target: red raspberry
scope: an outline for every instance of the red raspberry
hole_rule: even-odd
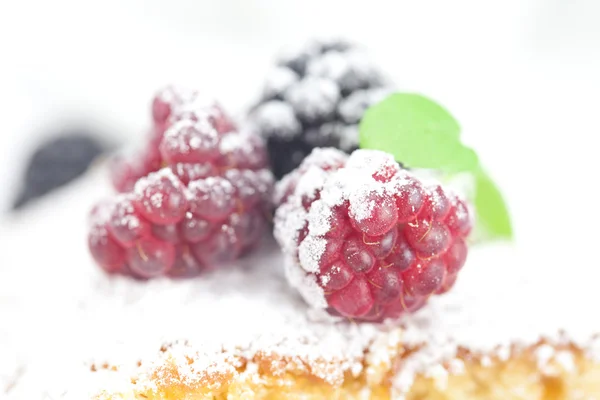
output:
[[[152,103],[152,113],[153,125],[147,136],[147,144],[140,152],[128,157],[118,157],[114,159],[111,168],[111,175],[114,187],[120,192],[127,192],[132,190],[135,183],[141,178],[164,167],[167,160],[171,165],[177,162],[188,163],[196,163],[205,161],[219,155],[219,148],[217,135],[224,135],[230,132],[235,132],[237,137],[237,130],[233,122],[214,99],[204,97],[197,91],[168,86],[157,92]],[[266,150],[260,138],[247,139],[246,147],[254,146],[257,154],[265,160],[259,168],[256,163],[250,166],[245,165],[246,161],[240,157],[237,161],[246,168],[256,169],[266,167]],[[179,129],[186,130],[187,134],[176,133],[177,141],[169,141],[163,144],[163,138],[170,127],[176,123],[180,124]],[[171,146],[192,147],[196,145],[202,146],[192,152],[181,152]]]
[[[157,146],[152,137],[144,154],[151,155],[152,163],[127,164],[117,188],[124,193],[117,196],[112,202],[96,207],[92,214],[92,228],[89,234],[89,245],[92,256],[105,271],[146,279],[164,275],[179,278],[195,276],[203,270],[218,267],[254,249],[268,227],[267,219],[272,194],[273,178],[266,166],[266,155],[263,142],[259,138],[244,132],[233,131],[233,125],[225,126],[224,114],[215,112],[213,103],[201,109],[195,95],[186,96],[163,92],[153,103],[153,117],[156,124],[168,125]]]
[[[399,166],[388,153],[369,150],[357,150],[349,156],[335,149],[316,149],[300,166],[277,185],[275,198],[281,205],[275,214],[275,235],[286,256],[286,273],[292,285],[297,288],[311,305],[326,309],[332,314],[360,320],[379,321],[415,311],[424,305],[431,295],[444,293],[451,289],[467,256],[466,238],[473,224],[466,203],[438,185],[428,186]]]
[[[219,136],[216,130],[207,120],[197,121],[188,120],[179,120],[171,126],[166,132],[159,146],[160,153],[163,159],[169,163],[198,163],[209,162],[219,156]]]

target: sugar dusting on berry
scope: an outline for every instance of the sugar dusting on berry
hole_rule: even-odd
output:
[[[302,268],[304,268],[306,272],[311,272],[316,273],[319,269],[319,263],[321,256],[325,251],[327,243],[324,239],[314,236],[309,236],[303,241],[299,247],[299,257]],[[310,230],[310,224],[309,226],[309,232]]]
[[[340,98],[339,88],[334,82],[314,77],[311,77],[295,84],[290,88],[286,94],[286,99],[294,108],[298,116],[308,121],[316,121],[333,115]]]
[[[369,218],[378,199],[372,195],[382,195],[396,191],[398,186],[402,184],[402,179],[386,182],[379,182],[373,178],[373,174],[380,170],[383,165],[396,165],[392,157],[382,152],[363,150],[352,154],[349,158],[345,168],[335,171],[330,176],[325,175],[319,164],[327,165],[331,159],[344,160],[343,153],[333,149],[319,149],[309,156],[304,163],[306,167],[296,185],[296,198],[290,201],[298,206],[291,210],[287,208],[277,212],[282,216],[282,220],[290,211],[295,213],[304,196],[313,196],[317,189],[321,189],[321,199],[314,202],[308,214],[308,238],[309,245],[301,246],[301,254],[312,272],[317,270],[316,264],[325,250],[325,246],[316,237],[328,231],[330,227],[331,209],[348,201],[350,205],[350,213],[359,221]],[[287,182],[283,181],[276,189],[276,198],[282,198]],[[286,232],[279,236],[284,237],[298,237],[295,232]]]
[[[238,261],[237,267],[220,270],[199,279],[180,282],[159,279],[143,283],[120,277],[108,277],[96,269],[80,240],[88,232],[84,217],[93,202],[107,193],[100,177],[92,176],[55,197],[55,201],[0,225],[3,249],[0,253],[0,313],[3,317],[0,333],[0,397],[9,378],[20,377],[7,395],[8,399],[85,399],[98,392],[123,393],[124,398],[133,398],[133,391],[156,388],[175,379],[169,372],[173,365],[182,384],[197,385],[204,379],[232,376],[236,379],[254,379],[259,370],[252,360],[260,354],[272,356],[276,370],[300,368],[336,385],[348,374],[366,373],[370,380],[394,370],[392,382],[399,394],[410,387],[416,374],[426,374],[443,381],[443,367],[448,366],[449,373],[461,373],[461,360],[456,358],[459,347],[483,353],[482,364],[488,365],[546,337],[552,346],[573,342],[592,358],[600,361],[600,341],[597,321],[572,311],[597,299],[596,281],[579,279],[590,266],[576,263],[569,266],[572,275],[549,267],[553,254],[542,254],[504,244],[489,245],[473,250],[454,290],[433,299],[416,314],[404,317],[398,325],[362,323],[328,318],[308,312],[306,304],[289,288],[282,276],[284,258],[272,243],[246,260]],[[552,356],[546,347],[538,353],[541,368],[550,358],[572,369],[571,352],[555,351]],[[396,361],[400,344],[415,350]],[[278,357],[301,360],[302,365],[282,362]],[[48,263],[51,254],[61,254],[60,262]],[[103,219],[102,207],[93,218]],[[248,363],[244,370],[240,360]]]
[[[284,67],[276,67],[271,71],[266,80],[263,92],[263,97],[266,99],[277,97],[281,97],[290,86],[299,80],[299,76],[291,69]]]
[[[143,196],[145,190],[151,185],[160,183],[160,180],[164,178],[168,179],[174,186],[180,186],[181,183],[177,177],[170,168],[163,168],[156,172],[150,174],[138,180],[135,186],[134,191],[137,196]]]
[[[253,122],[257,127],[258,131],[267,137],[275,134],[289,140],[301,133],[301,126],[294,113],[293,107],[281,101],[274,100],[265,103],[257,108],[253,115]]]

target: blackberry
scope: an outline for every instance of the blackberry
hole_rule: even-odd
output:
[[[13,209],[20,209],[32,200],[39,198],[52,191],[67,184],[85,173],[95,159],[106,150],[105,145],[89,133],[73,131],[59,135],[41,144],[34,152],[26,168],[22,189],[13,205]]]
[[[311,41],[300,48],[288,52],[280,56],[275,67],[266,80],[260,100],[251,110],[250,119],[256,131],[266,138],[271,163],[275,176],[279,179],[296,168],[314,147],[335,147],[349,153],[358,148],[358,125],[366,109],[383,98],[393,90],[392,85],[368,58],[358,46],[344,40],[331,40],[327,41]]]

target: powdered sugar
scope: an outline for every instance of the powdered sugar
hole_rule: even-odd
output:
[[[333,217],[333,213],[330,207],[322,200],[315,200],[311,205],[308,217],[308,228],[311,235],[317,237],[322,236],[328,233],[331,227],[331,218]]]
[[[135,195],[140,197],[143,196],[148,187],[159,184],[163,179],[168,179],[173,186],[178,187],[182,186],[181,182],[173,172],[170,168],[164,168],[152,173],[151,173],[137,181],[134,190]]]
[[[300,265],[306,272],[315,273],[319,271],[319,263],[321,256],[326,250],[327,241],[323,238],[315,235],[309,235],[303,240],[298,249],[299,253]],[[310,231],[310,224],[309,226],[309,233]]]
[[[189,119],[197,121],[218,115],[218,107],[215,99],[205,93],[183,86],[171,85],[160,91],[157,95],[157,99],[162,102],[169,105],[170,109],[170,118],[172,122],[184,119]]]
[[[313,60],[309,63],[307,73],[310,75],[325,78],[337,83],[341,89],[347,93],[352,91],[369,87],[370,85],[379,86],[382,80],[373,64],[364,52],[355,50],[342,53],[338,51],[330,51]]]
[[[374,209],[381,199],[387,192],[384,185],[376,183],[374,180],[370,181],[365,180],[364,184],[356,188],[358,190],[351,191],[348,196],[349,206],[349,215],[357,221],[361,221],[371,217]]]
[[[268,76],[264,87],[263,98],[268,99],[277,97],[281,98],[289,87],[299,80],[299,76],[291,69],[284,67],[275,67]]]
[[[124,227],[132,230],[140,226],[141,222],[139,218],[135,213],[135,210],[132,202],[133,200],[131,195],[120,194],[115,200],[114,204],[111,208],[113,219],[113,225],[117,228]]]
[[[377,103],[393,92],[391,88],[375,88],[373,89],[360,90],[351,94],[341,102],[338,107],[338,112],[344,122],[350,124],[357,124],[362,118],[366,110],[371,106]]]
[[[338,86],[333,82],[329,80],[313,77],[309,77],[292,86],[286,93],[286,100],[292,105],[298,116],[309,122],[312,121],[318,121],[334,113],[341,96]]]
[[[248,152],[251,148],[248,138],[247,134],[243,134],[238,132],[233,132],[225,135],[221,138],[219,149],[222,154],[226,154],[241,150]]]
[[[275,224],[274,235],[281,247],[286,254],[295,254],[300,231],[303,229],[307,217],[306,212],[302,207],[292,203],[287,203],[280,206],[275,216],[276,223]]]
[[[206,151],[214,149],[219,143],[218,133],[206,119],[201,119],[197,121],[189,119],[184,119],[174,122],[165,133],[161,145],[168,153],[191,154],[200,151]]]
[[[254,111],[252,121],[257,126],[257,130],[267,137],[275,135],[285,138],[290,139],[301,133],[301,126],[295,115],[293,108],[288,104],[282,101],[273,100],[263,104]]]
[[[305,270],[291,257],[287,257],[284,262],[285,272],[285,276],[288,281],[300,294],[307,303],[310,306],[316,309],[323,309],[327,306],[323,289],[319,286],[311,276],[307,275]]]
[[[551,269],[553,253],[547,255],[504,244],[474,247],[455,287],[449,294],[433,298],[419,313],[402,319],[399,324],[357,324],[348,321],[316,318],[283,278],[284,258],[272,242],[260,252],[227,268],[191,281],[155,280],[147,283],[121,278],[109,279],[94,267],[81,240],[87,230],[85,216],[93,201],[107,192],[102,180],[84,180],[53,197],[53,201],[34,208],[15,221],[6,221],[0,226],[3,248],[0,258],[0,314],[4,317],[0,329],[0,375],[16,383],[7,395],[10,400],[85,399],[101,390],[131,393],[131,376],[138,381],[136,388],[165,383],[170,378],[162,372],[169,363],[176,363],[182,382],[195,382],[208,374],[236,374],[240,356],[250,360],[258,353],[304,360],[314,374],[334,384],[342,382],[344,375],[364,372],[376,382],[379,374],[375,364],[392,365],[399,342],[416,351],[401,359],[393,382],[398,389],[408,389],[416,373],[441,376],[439,365],[455,358],[458,346],[508,357],[511,344],[528,345],[545,336],[560,344],[565,340],[558,332],[565,328],[568,338],[586,350],[589,356],[600,360],[600,341],[592,336],[600,327],[595,319],[573,311],[597,300],[596,280],[579,279],[587,273],[590,265],[569,264],[569,275],[562,268]],[[568,369],[568,353],[556,352],[553,359]],[[258,372],[250,361],[244,373],[251,376]],[[282,363],[282,368],[294,368],[293,363]],[[323,298],[312,294],[305,296],[314,299]],[[61,226],[60,236],[56,234],[56,226]]]

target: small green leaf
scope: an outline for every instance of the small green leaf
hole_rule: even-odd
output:
[[[513,234],[511,223],[507,206],[499,189],[487,173],[483,169],[479,169],[475,174],[475,196],[474,203],[476,211],[476,220],[477,226],[483,236],[489,239],[508,239],[512,238]]]
[[[381,102],[368,109],[360,123],[360,147],[385,151],[394,155],[396,160],[411,168],[436,169],[450,176],[463,172],[471,174],[475,182],[475,192],[473,201],[476,209],[477,228],[485,239],[501,239],[512,238],[512,228],[506,204],[497,186],[482,168],[475,152],[460,142],[460,126],[447,110],[428,98],[417,94],[397,93],[391,95]]]
[[[367,110],[360,124],[360,147],[385,151],[394,155],[397,160],[410,167],[436,169],[451,173],[476,170],[478,166],[478,160],[475,152],[461,143],[459,139],[460,133],[460,127],[454,118],[443,107],[421,95],[405,93],[397,93],[391,95],[381,102]]]

